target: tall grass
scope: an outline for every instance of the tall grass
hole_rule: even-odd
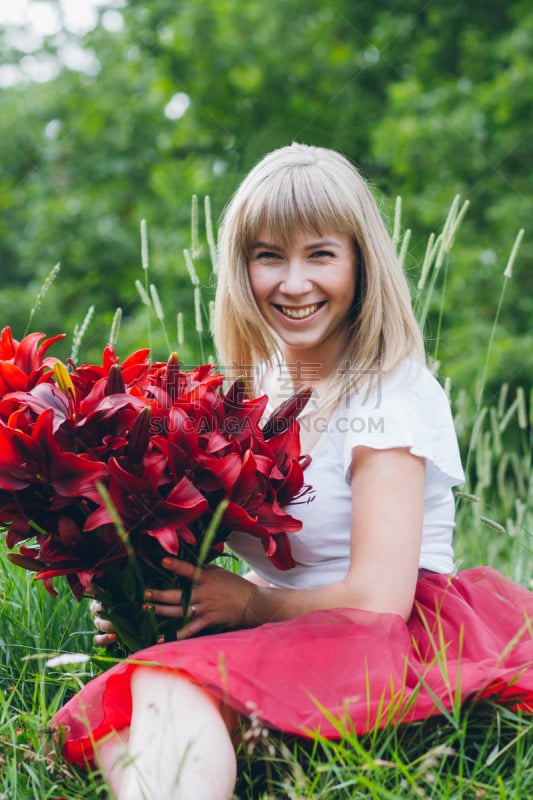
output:
[[[271,734],[254,718],[244,731],[239,753],[240,775],[235,795],[242,800],[276,799],[351,800],[355,798],[432,798],[489,800],[533,797],[533,727],[529,718],[490,702],[457,707],[453,711],[423,722],[388,728],[358,737],[347,725],[339,729],[339,741],[303,740]],[[98,662],[61,668],[46,667],[48,658],[59,653],[91,653],[92,627],[85,602],[75,603],[66,587],[58,584],[59,598],[52,598],[26,573],[6,561],[3,537],[0,543],[0,800],[71,800],[107,798],[107,787],[97,772],[77,770],[57,756],[47,726],[56,709],[98,671]],[[448,388],[467,471],[467,483],[457,495],[456,552],[459,568],[490,564],[529,588],[533,522],[532,501],[533,489],[531,421],[527,416],[528,399],[523,388],[512,391],[504,384],[494,402],[485,402],[484,383],[491,345],[489,341],[474,395]],[[454,240],[466,206],[456,198],[441,233],[430,238],[414,301],[424,326],[432,315],[437,335],[433,337],[433,360],[438,365],[439,340],[443,322],[443,291],[439,291],[440,302],[434,307],[435,288],[444,289]],[[184,265],[188,270],[194,287],[197,351],[201,359],[210,351],[208,309],[195,265],[201,254],[198,231],[198,206],[193,202],[192,248],[184,254]],[[142,281],[135,282],[149,321],[164,329],[164,312],[149,275],[148,232],[142,223]],[[400,206],[398,202],[393,234],[402,259],[408,250],[409,232],[401,236]],[[216,257],[209,208],[206,203],[207,247],[214,270]],[[495,300],[495,325],[511,270],[508,263],[499,300]],[[84,322],[76,332],[75,350],[83,349]],[[112,335],[114,342],[119,335],[120,313],[116,312]]]

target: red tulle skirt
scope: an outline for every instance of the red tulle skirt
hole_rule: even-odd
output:
[[[339,738],[344,724],[362,734],[376,727],[420,720],[444,712],[463,700],[495,697],[517,709],[533,713],[533,594],[490,568],[476,568],[452,576],[423,573],[418,582],[413,612],[407,624],[397,615],[342,609],[313,612],[286,622],[267,624],[259,627],[153,646],[134,655],[135,661],[149,662],[156,668],[182,672],[245,717],[253,711],[270,728],[310,737],[315,731],[329,738]],[[65,757],[78,765],[93,761],[93,743],[110,732],[129,726],[131,714],[130,680],[138,665],[125,660],[91,681],[55,715],[54,725],[62,730]]]

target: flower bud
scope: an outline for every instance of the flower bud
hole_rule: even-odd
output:
[[[181,371],[179,358],[176,352],[173,352],[170,356],[167,362],[165,388],[170,398],[171,402],[180,394],[180,381]]]
[[[312,393],[312,387],[306,386],[296,391],[286,400],[279,405],[273,412],[263,428],[263,437],[267,440],[278,434],[287,430],[305,406],[310,398]]]
[[[113,364],[109,370],[105,392],[106,396],[123,393],[125,392],[125,386],[122,374],[121,367],[117,364]]]
[[[138,415],[131,429],[129,436],[126,454],[130,462],[134,464],[141,462],[149,443],[150,435],[151,408],[146,405]]]

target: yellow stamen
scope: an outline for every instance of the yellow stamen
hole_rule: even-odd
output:
[[[57,384],[63,393],[69,397],[75,398],[75,388],[71,378],[66,367],[63,363],[58,361],[54,365],[54,372]]]

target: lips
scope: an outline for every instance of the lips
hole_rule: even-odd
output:
[[[276,305],[276,307],[286,318],[298,320],[305,319],[315,314],[324,303],[322,302],[297,307],[281,305]]]

